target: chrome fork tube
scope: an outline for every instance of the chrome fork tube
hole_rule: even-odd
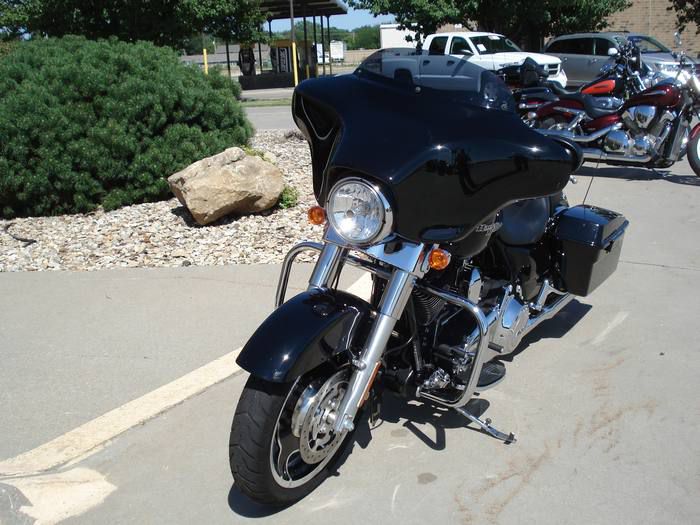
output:
[[[326,243],[323,248],[320,254],[309,281],[308,290],[326,288],[332,284],[341,268],[345,257],[348,251],[347,249],[330,243]]]
[[[353,421],[371,386],[373,380],[381,363],[381,358],[396,323],[400,318],[409,298],[416,281],[416,276],[408,272],[396,269],[388,282],[382,297],[378,313],[362,354],[353,364],[355,369],[349,383],[348,388],[341,402],[333,425],[336,432],[349,431],[353,429]]]

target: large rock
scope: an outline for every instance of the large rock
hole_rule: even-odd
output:
[[[180,202],[187,207],[197,223],[203,225],[210,223],[226,215],[234,213],[239,215],[259,212],[270,208],[276,204],[284,187],[282,172],[274,165],[256,156],[249,156],[240,148],[232,147],[217,155],[203,159],[172,175],[168,179],[171,189]]]

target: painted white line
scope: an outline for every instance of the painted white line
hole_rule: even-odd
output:
[[[235,361],[241,347],[181,377],[76,428],[36,448],[9,459],[0,462],[0,478],[21,477],[34,475],[45,472],[51,469],[80,461],[102,449],[107,443],[119,435],[177,405],[241,370]],[[349,287],[349,292],[364,298],[370,298],[372,282],[370,275],[365,274]]]
[[[65,472],[55,473],[16,479],[8,483],[18,489],[29,500],[29,504],[22,505],[18,510],[20,514],[34,519],[36,525],[52,525],[81,514],[101,504],[117,487],[107,481],[104,475],[94,470],[83,468],[76,468]]]
[[[629,312],[620,311],[616,315],[600,333],[593,339],[592,344],[594,345],[598,345],[603,342],[614,329],[624,322],[629,315]]]
[[[12,477],[34,475],[82,459],[100,450],[106,443],[129,429],[150,419],[236,373],[242,369],[234,362],[241,348],[239,348],[177,379],[84,424],[65,434],[34,449],[7,460],[0,462],[0,477]]]

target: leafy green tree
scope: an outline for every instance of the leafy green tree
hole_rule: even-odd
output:
[[[380,47],[380,30],[378,25],[371,26],[367,25],[356,28],[352,32],[354,36],[351,49],[376,49]]]
[[[629,0],[579,0],[575,2],[568,0],[545,0],[535,3],[529,0],[350,0],[350,4],[355,7],[369,10],[376,15],[393,14],[402,28],[409,28],[418,33],[419,38],[437,31],[440,26],[451,23],[459,23],[485,30],[500,32],[517,41],[526,41],[532,46],[544,36],[576,31],[603,29],[607,16],[628,6]]]
[[[243,43],[247,44],[266,41],[267,36],[262,28],[266,18],[266,13],[261,10],[259,0],[219,0],[212,11],[206,16],[207,29],[219,38],[225,41]]]
[[[80,0],[0,0],[0,27],[8,34],[34,33],[45,36],[81,35],[91,39],[113,37],[126,41],[146,40],[161,45],[181,47],[184,41],[193,34],[206,30],[223,31],[226,27],[227,34],[233,38],[247,39],[256,32],[263,17],[260,11],[259,0]]]
[[[696,0],[671,0],[671,6],[669,6],[668,11],[675,10],[677,17],[678,26],[681,31],[685,29],[688,23],[695,23],[697,27],[697,33],[700,33],[700,3]]]

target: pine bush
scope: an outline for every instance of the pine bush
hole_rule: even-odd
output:
[[[173,50],[143,42],[133,44],[112,40],[89,41],[81,37],[69,36],[58,39],[40,39],[20,43],[0,61],[0,216],[11,217],[87,212],[101,205],[107,210],[126,205],[164,199],[170,195],[166,177],[195,161],[248,141],[253,131],[237,99],[241,88],[226,77],[216,74],[205,76],[198,68],[183,64]]]

